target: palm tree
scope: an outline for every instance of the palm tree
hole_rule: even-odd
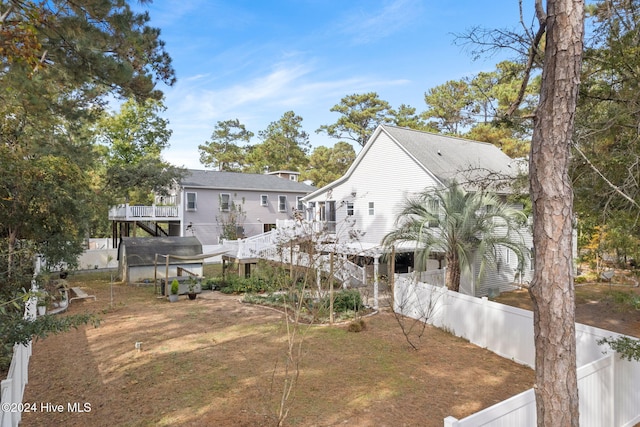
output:
[[[445,280],[447,286],[450,290],[459,291],[462,270],[470,271],[476,256],[480,256],[480,268],[479,275],[482,276],[487,265],[494,265],[497,260],[497,247],[505,247],[513,250],[522,266],[527,249],[523,242],[520,230],[526,219],[524,213],[503,203],[494,194],[465,192],[456,182],[449,188],[432,190],[427,189],[415,197],[407,199],[401,212],[396,219],[397,229],[387,234],[382,241],[385,246],[389,246],[404,242],[415,244],[415,252],[416,268],[423,269],[431,253],[443,253],[446,261],[447,269]]]

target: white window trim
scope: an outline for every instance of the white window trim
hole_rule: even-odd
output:
[[[197,209],[197,193],[195,192],[185,192],[185,210],[190,211],[196,211]],[[193,193],[193,207],[189,207],[189,195]]]
[[[260,197],[260,205],[263,206],[268,206],[269,202],[268,201],[268,195],[266,194],[261,194]]]
[[[304,209],[304,205],[302,201],[303,196],[296,196],[296,209],[299,211],[303,211]]]
[[[346,215],[349,216],[353,216],[355,212],[355,206],[354,202],[346,202]]]
[[[278,211],[281,212],[287,212],[287,202],[288,204],[287,196],[285,195],[279,195],[278,198]],[[284,199],[284,208],[282,207],[282,203],[281,201],[283,197]]]

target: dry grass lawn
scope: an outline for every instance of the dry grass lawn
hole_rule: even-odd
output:
[[[87,327],[35,342],[24,402],[36,403],[38,412],[24,414],[22,426],[275,426],[284,383],[284,365],[287,336],[287,325],[282,314],[272,309],[240,303],[238,297],[205,290],[194,302],[182,297],[176,304],[155,297],[153,287],[111,286],[103,275],[70,277],[71,283],[97,296],[97,300],[72,301],[68,313],[98,312],[103,322],[98,328]],[[410,349],[392,313],[382,312],[366,319],[366,329],[360,333],[348,332],[346,325],[327,327],[305,327],[298,380],[294,395],[285,403],[289,412],[285,426],[442,426],[444,417],[450,415],[461,418],[530,388],[533,383],[533,371],[437,329],[429,328],[418,342],[418,351]],[[90,412],[68,412],[68,403],[88,403]],[[44,403],[64,406],[61,413],[42,411]],[[140,351],[135,348],[136,342],[142,343]]]

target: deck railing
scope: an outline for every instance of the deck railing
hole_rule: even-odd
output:
[[[144,206],[123,204],[111,208],[109,212],[109,219],[112,220],[116,219],[129,220],[176,220],[180,218],[181,214],[179,205],[160,205]]]

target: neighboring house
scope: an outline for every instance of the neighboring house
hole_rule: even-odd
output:
[[[195,236],[205,246],[219,244],[223,238],[232,239],[252,236],[268,231],[275,226],[277,220],[290,219],[294,217],[295,212],[303,210],[302,197],[315,190],[312,186],[297,181],[297,176],[292,172],[281,176],[266,174],[251,174],[202,170],[188,170],[185,176],[169,196],[157,196],[153,206],[120,206],[111,210],[108,218],[114,222],[114,240],[126,236],[135,236],[135,229],[141,228],[153,235],[178,236]]]
[[[279,177],[279,178],[288,179],[292,181],[299,181],[299,179],[300,173],[296,171],[280,170],[276,171],[270,172],[265,173],[268,175],[271,175]]]
[[[225,233],[223,227],[232,228],[235,216],[238,238],[253,236],[274,229],[277,220],[293,218],[296,211],[303,212],[302,198],[316,188],[289,178],[281,178],[275,175],[251,174],[197,170],[190,170],[188,176],[181,181],[179,200],[183,200],[184,216],[182,232],[186,235],[192,234],[199,238],[204,245],[217,244],[222,236],[233,240],[232,232]]]
[[[405,199],[429,188],[444,188],[455,179],[467,192],[488,189],[505,196],[511,191],[510,186],[520,170],[518,162],[510,158],[492,144],[390,126],[384,125],[378,127],[343,177],[326,186],[315,191],[304,198],[307,205],[306,219],[318,222],[339,241],[351,248],[351,253],[372,254],[383,261],[379,254],[385,251],[380,246],[380,242],[387,233],[394,229],[397,216]],[[518,274],[518,258],[506,248],[499,255],[500,261],[497,267],[487,273],[480,283],[476,277],[463,277],[460,291],[474,295],[486,295],[492,292],[511,289],[514,282],[531,280],[532,270],[529,260],[522,270],[524,274]],[[396,272],[406,272],[411,269],[413,248],[406,247],[397,249],[405,254],[398,257]],[[438,269],[445,265],[436,255],[429,268]],[[525,231],[527,247],[532,247],[529,229]],[[381,273],[386,272],[386,266],[381,264]],[[354,242],[353,235],[361,235]]]

